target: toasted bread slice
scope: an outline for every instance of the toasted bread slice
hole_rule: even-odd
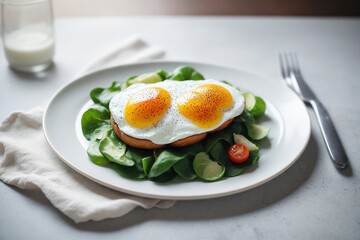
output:
[[[162,148],[167,145],[156,144],[149,140],[132,137],[128,135],[121,131],[121,130],[111,116],[111,125],[114,131],[119,138],[124,142],[130,146],[138,148],[147,149],[157,149]],[[181,139],[169,144],[170,146],[175,147],[182,147],[197,143],[198,142],[202,140],[206,137],[208,133],[206,131],[205,133],[197,134]],[[214,130],[209,132],[213,132],[221,130],[227,127],[233,120],[233,117],[225,122],[220,126]]]

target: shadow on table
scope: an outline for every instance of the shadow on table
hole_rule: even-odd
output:
[[[53,215],[57,214],[60,218],[73,227],[81,231],[100,232],[118,231],[130,227],[152,220],[171,221],[200,221],[204,220],[228,218],[233,216],[237,216],[269,207],[274,204],[279,202],[291,194],[305,182],[311,175],[317,162],[318,156],[318,144],[315,139],[311,136],[307,147],[302,156],[285,172],[271,181],[253,189],[234,195],[225,197],[206,200],[182,201],[178,201],[173,208],[165,209],[156,209],[146,210],[138,208],[123,217],[96,222],[92,221],[84,223],[77,224],[54,208],[49,208]],[[11,187],[16,191],[25,195],[32,200],[49,207],[51,204],[43,195],[36,191],[26,191]],[[341,171],[342,174],[349,177],[353,174],[350,166],[348,169]]]
[[[22,72],[14,69],[10,67],[9,68],[13,74],[14,74],[20,79],[27,81],[27,80],[32,81],[39,80],[43,80],[47,79],[48,76],[54,74],[54,73],[56,70],[56,64],[54,63],[52,63],[48,68],[40,72],[32,73]]]
[[[217,219],[226,218],[244,214],[268,207],[284,199],[302,185],[311,175],[318,159],[318,145],[314,138],[311,136],[308,147],[298,161],[284,173],[267,183],[253,189],[231,196],[207,200],[179,201],[172,208],[164,210],[159,209],[145,210],[139,208],[121,218],[105,220],[98,222],[90,222],[78,224],[71,223],[76,228],[80,230],[99,232],[117,231],[129,227],[151,220],[164,220],[169,221],[173,220],[180,221],[187,221]]]

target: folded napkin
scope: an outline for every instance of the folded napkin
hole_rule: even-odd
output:
[[[121,42],[101,51],[102,53],[95,58],[84,66],[75,76],[77,78],[85,74],[102,69],[126,63],[138,62],[160,58],[164,55],[164,51],[156,47],[150,46],[145,42],[138,37],[137,36],[133,36]]]
[[[0,126],[0,180],[6,183],[22,189],[40,189],[54,206],[76,222],[95,221],[123,216],[138,206],[148,209],[153,207],[166,208],[173,206],[174,201],[161,200],[139,197],[119,192],[102,186],[82,176],[70,168],[59,159],[48,144],[44,136],[42,127],[43,107],[38,107],[27,111],[14,112],[3,121]],[[138,38],[132,38],[109,50],[84,67],[77,76],[103,67],[126,62],[132,62],[157,58],[163,55],[163,51],[150,46]]]

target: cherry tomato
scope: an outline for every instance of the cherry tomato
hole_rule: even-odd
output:
[[[234,144],[229,148],[228,155],[231,161],[235,163],[242,163],[246,162],[249,157],[249,150],[245,145],[241,144]]]

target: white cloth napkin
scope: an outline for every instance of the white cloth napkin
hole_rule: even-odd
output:
[[[44,110],[41,106],[27,111],[14,112],[3,121],[0,126],[0,180],[6,183],[22,189],[40,189],[54,206],[76,222],[95,221],[123,216],[138,206],[148,209],[153,207],[166,208],[173,206],[174,201],[152,199],[134,196],[109,189],[98,184],[82,176],[63,163],[52,150],[45,139],[42,127],[42,118]],[[105,52],[87,65],[76,75],[78,76],[102,67],[127,62],[132,62],[157,58],[163,55],[163,51],[150,46],[138,38],[131,38]]]
[[[110,67],[126,63],[138,62],[160,58],[164,55],[164,51],[157,47],[150,46],[145,42],[136,36],[133,36],[117,44],[112,45],[108,48],[104,49],[98,56],[88,63],[76,74],[76,78],[88,73],[101,69]]]

